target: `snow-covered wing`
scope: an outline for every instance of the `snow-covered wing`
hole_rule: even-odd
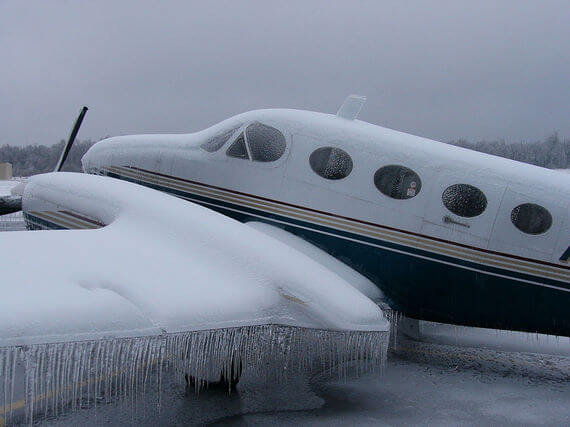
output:
[[[367,278],[328,253],[307,241],[297,236],[278,227],[265,223],[253,221],[246,224],[278,240],[304,254],[328,270],[338,275],[353,287],[369,298],[375,301],[380,301],[384,299],[382,292],[376,285]]]
[[[76,231],[67,230],[0,233],[2,283],[0,289],[0,346],[144,335],[255,325],[276,324],[323,329],[385,331],[388,326],[381,312],[373,302],[339,276],[299,251],[261,232],[202,207],[140,186],[103,177],[66,173],[39,175],[28,182],[24,191],[23,204],[25,212],[73,212],[100,224],[101,228]]]

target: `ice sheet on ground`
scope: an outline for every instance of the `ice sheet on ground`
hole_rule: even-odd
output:
[[[323,329],[385,331],[389,327],[378,307],[339,276],[300,252],[254,229],[205,208],[140,186],[103,177],[66,173],[34,176],[25,187],[23,202],[24,210],[54,207],[54,200],[59,209],[70,209],[96,218],[109,225],[98,230],[14,232],[0,234],[0,247],[4,248],[0,263],[3,279],[0,288],[0,346],[43,342],[140,335],[273,323]]]
[[[397,354],[392,353],[381,378],[371,375],[345,381],[333,381],[324,376],[313,377],[309,383],[307,377],[292,379],[289,383],[268,385],[250,376],[244,376],[235,393],[230,396],[222,392],[205,391],[198,396],[184,392],[175,386],[176,380],[167,375],[164,380],[162,411],[158,412],[155,407],[156,392],[153,388],[139,402],[135,412],[125,403],[117,405],[99,405],[56,419],[45,421],[44,425],[79,425],[94,426],[103,424],[172,425],[208,424],[225,425],[471,425],[566,425],[569,416],[568,399],[570,392],[570,359],[551,355],[538,355],[402,341]]]

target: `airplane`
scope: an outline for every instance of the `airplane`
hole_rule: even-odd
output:
[[[365,98],[351,95],[335,115],[284,109],[259,110],[240,114],[200,132],[178,135],[132,135],[108,138],[95,144],[82,159],[85,172],[131,181],[197,203],[243,222],[262,222],[287,231],[326,251],[372,281],[381,289],[390,307],[408,317],[438,322],[499,329],[507,329],[570,336],[570,216],[570,177],[550,170],[456,147],[356,120]]]
[[[107,138],[93,145],[82,159],[84,172],[132,182],[196,203],[242,222],[260,222],[284,230],[325,251],[374,283],[383,293],[388,306],[407,317],[444,323],[570,336],[570,267],[568,263],[570,255],[570,177],[550,170],[457,147],[356,120],[366,98],[350,95],[335,115],[287,109],[258,110],[240,114],[197,133],[169,135],[132,135]],[[24,213],[30,227],[67,228],[67,224]]]
[[[26,242],[26,249],[4,257],[2,275],[24,284],[15,296],[5,280],[0,301],[0,326],[0,365],[10,359],[14,346],[84,340],[79,361],[96,351],[94,340],[152,336],[155,353],[165,338],[172,354],[187,354],[191,342],[199,343],[200,358],[207,356],[204,331],[238,328],[291,327],[312,331],[302,350],[340,361],[365,354],[364,361],[385,360],[388,325],[377,301],[409,318],[462,325],[570,336],[570,216],[570,175],[468,150],[357,120],[366,98],[350,95],[335,114],[285,109],[257,110],[239,114],[205,130],[190,134],[132,135],[107,138],[93,145],[82,159],[84,174],[59,172],[86,110],[82,111],[54,173],[35,176],[14,189],[12,196],[0,198],[0,214],[22,210],[28,229],[53,231],[1,233],[0,240],[6,247]],[[234,352],[243,348],[243,335],[231,332],[231,344],[208,373],[236,381]],[[267,353],[277,358],[284,348],[265,340]],[[39,269],[24,268],[20,257],[40,259]],[[48,280],[54,291],[47,303],[42,280]],[[329,345],[344,352],[342,357],[324,349]],[[224,340],[213,332],[207,340]],[[201,367],[195,378],[207,376]],[[23,311],[32,320],[22,323]]]

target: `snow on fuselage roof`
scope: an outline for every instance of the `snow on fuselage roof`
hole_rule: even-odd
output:
[[[490,178],[505,182],[516,182],[522,185],[526,182],[536,183],[536,177],[550,191],[558,191],[567,195],[570,178],[561,180],[556,171],[524,163],[413,135],[358,120],[349,120],[340,118],[332,114],[290,109],[265,109],[246,112],[232,117],[201,131],[185,134],[147,134],[112,137],[105,140],[105,149],[119,152],[123,149],[148,148],[152,143],[152,148],[158,150],[162,148],[175,149],[198,149],[201,143],[206,139],[238,125],[258,121],[277,124],[280,128],[294,134],[299,133],[326,140],[338,140],[361,151],[376,154],[400,152],[408,159],[421,161],[429,158],[431,168],[442,168],[451,173],[465,174],[467,170],[486,175]],[[95,145],[90,149],[96,151],[104,147]],[[88,163],[88,153],[85,158]]]

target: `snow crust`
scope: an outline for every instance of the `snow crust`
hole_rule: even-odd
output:
[[[0,234],[2,282],[0,288],[0,346],[144,335],[267,324],[338,330],[385,331],[389,326],[381,311],[373,302],[338,275],[299,251],[261,232],[205,208],[141,186],[104,177],[70,173],[53,173],[32,177],[24,188],[23,210],[70,209],[109,224],[98,230],[17,232]]]

